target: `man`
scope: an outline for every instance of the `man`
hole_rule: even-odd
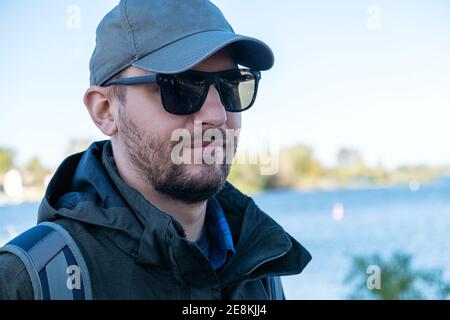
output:
[[[50,183],[39,209],[38,223],[51,222],[67,231],[62,238],[75,240],[56,259],[50,251],[59,252],[65,245],[57,250],[44,227],[20,236],[9,244],[22,249],[5,251],[0,255],[0,299],[58,298],[66,279],[59,275],[62,267],[71,276],[69,260],[83,260],[83,284],[94,299],[284,299],[279,275],[299,274],[311,258],[308,252],[274,221],[257,207],[252,199],[238,191],[226,180],[235,151],[241,120],[241,112],[251,107],[255,99],[261,71],[273,67],[273,55],[269,47],[259,40],[236,34],[218,9],[207,0],[159,0],[145,1],[123,1],[103,18],[97,29],[96,47],[90,61],[91,85],[84,95],[84,102],[93,122],[110,140],[95,142],[84,152],[70,156],[60,165]],[[37,264],[41,265],[36,277],[32,270]],[[35,260],[29,264],[27,254]]]

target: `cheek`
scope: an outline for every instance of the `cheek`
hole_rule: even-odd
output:
[[[158,94],[149,90],[144,90],[147,88],[140,86],[129,86],[127,94],[127,101],[126,105],[127,109],[127,112],[140,127],[146,126],[150,124],[152,119],[158,118],[162,116],[164,111],[161,104],[161,100]]]
[[[241,113],[235,113],[227,112],[227,118],[226,125],[227,129],[240,129],[241,127],[241,121],[242,117]]]

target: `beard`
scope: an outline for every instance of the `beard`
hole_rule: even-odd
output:
[[[149,134],[142,130],[127,116],[124,105],[119,107],[119,115],[118,128],[121,135],[121,139],[127,155],[130,162],[139,175],[158,192],[174,200],[180,201],[187,204],[193,204],[201,202],[208,199],[220,191],[226,183],[226,179],[230,170],[231,164],[225,162],[222,164],[175,164],[171,158],[171,153],[172,149],[178,142],[171,141],[169,137],[165,140]],[[198,170],[190,170],[189,166],[196,166]],[[236,152],[237,146],[235,142],[233,152],[233,156]]]

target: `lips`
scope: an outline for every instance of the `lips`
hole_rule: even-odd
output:
[[[185,147],[194,148],[205,148],[209,146],[212,147],[220,147],[221,145],[216,142],[216,143],[213,141],[202,141],[202,143],[197,142],[197,144],[194,143],[194,140],[192,140],[190,145]],[[226,144],[224,143],[223,142],[222,147],[225,147]]]

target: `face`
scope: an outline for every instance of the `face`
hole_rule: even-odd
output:
[[[193,115],[173,115],[164,110],[162,103],[158,84],[152,84],[126,86],[126,100],[123,104],[116,99],[113,103],[117,104],[116,113],[117,134],[112,138],[117,142],[132,166],[146,182],[152,185],[155,189],[171,198],[187,203],[195,203],[208,199],[222,188],[228,175],[231,163],[229,156],[234,157],[237,146],[238,134],[241,124],[241,113],[231,113],[226,111],[221,103],[219,95],[215,87],[211,85],[206,99],[201,109]],[[218,163],[194,160],[194,155],[214,154],[214,149],[211,153],[211,146],[205,147],[202,143],[196,148],[191,144],[192,140],[173,140],[172,134],[181,130],[194,139],[194,132],[203,134],[208,131],[222,134],[224,144],[216,145],[216,148],[223,148],[221,154],[227,154],[228,159],[217,156]],[[237,67],[229,54],[225,51],[220,51],[192,69],[212,72],[230,69]],[[120,77],[127,77],[143,75],[152,73],[131,66]],[[185,146],[178,155],[185,159],[191,159],[181,164],[174,160],[174,149],[181,143]],[[235,134],[232,139],[226,139],[225,131]],[[202,136],[196,135],[196,139]]]

